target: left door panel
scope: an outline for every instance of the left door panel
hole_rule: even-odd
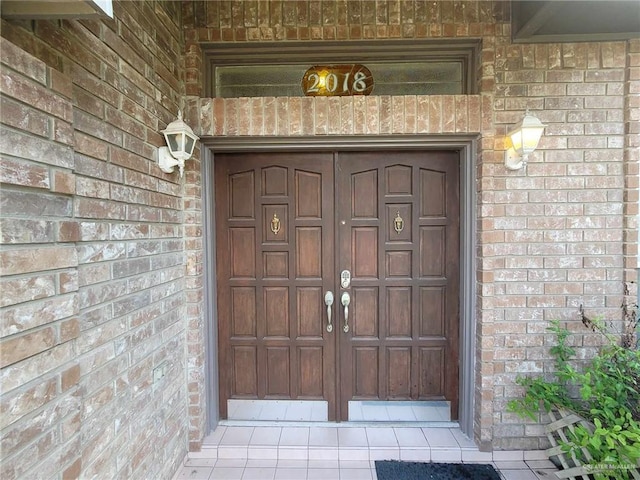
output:
[[[325,292],[332,289],[334,257],[333,176],[333,154],[320,153],[243,153],[215,154],[215,177],[220,393],[221,418],[227,418],[227,399],[327,400],[329,420],[336,419],[335,333],[326,331],[327,317],[324,301]]]

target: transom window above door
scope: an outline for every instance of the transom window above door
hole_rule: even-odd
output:
[[[479,41],[440,41],[399,40],[379,42],[302,42],[210,44],[203,44],[205,67],[205,94],[210,97],[232,98],[243,97],[293,97],[305,95],[301,83],[306,70],[315,65],[361,64],[370,70],[374,80],[372,95],[420,95],[473,94],[477,90],[474,74]]]

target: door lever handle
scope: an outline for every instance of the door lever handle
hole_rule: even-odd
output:
[[[348,318],[349,311],[348,307],[350,303],[350,296],[348,292],[344,292],[341,297],[341,302],[344,308],[344,324],[343,329],[344,333],[348,333],[349,331]]]
[[[333,330],[332,317],[332,306],[334,301],[334,297],[332,291],[327,291],[324,298],[325,304],[327,308],[327,324],[326,329],[330,334]]]

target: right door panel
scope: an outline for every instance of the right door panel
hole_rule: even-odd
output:
[[[458,407],[459,265],[459,156],[457,152],[355,152],[338,154],[336,163],[337,203],[336,209],[338,234],[337,271],[350,270],[352,277],[350,286],[339,290],[337,298],[347,291],[350,297],[347,333],[340,327],[339,371],[341,398],[341,418],[347,420],[349,400],[447,400],[451,402],[451,418],[456,420]]]

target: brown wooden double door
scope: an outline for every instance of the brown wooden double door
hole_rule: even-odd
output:
[[[227,418],[226,399],[304,399],[328,401],[330,420],[347,420],[349,400],[450,400],[453,419],[457,418],[458,398],[459,262],[459,154],[451,151],[392,151],[378,152],[232,153],[215,155],[215,180],[218,304],[219,369],[221,418]],[[342,288],[341,272],[350,271],[350,286]],[[346,310],[341,299],[345,292],[350,296]],[[327,291],[334,295],[329,313]]]

